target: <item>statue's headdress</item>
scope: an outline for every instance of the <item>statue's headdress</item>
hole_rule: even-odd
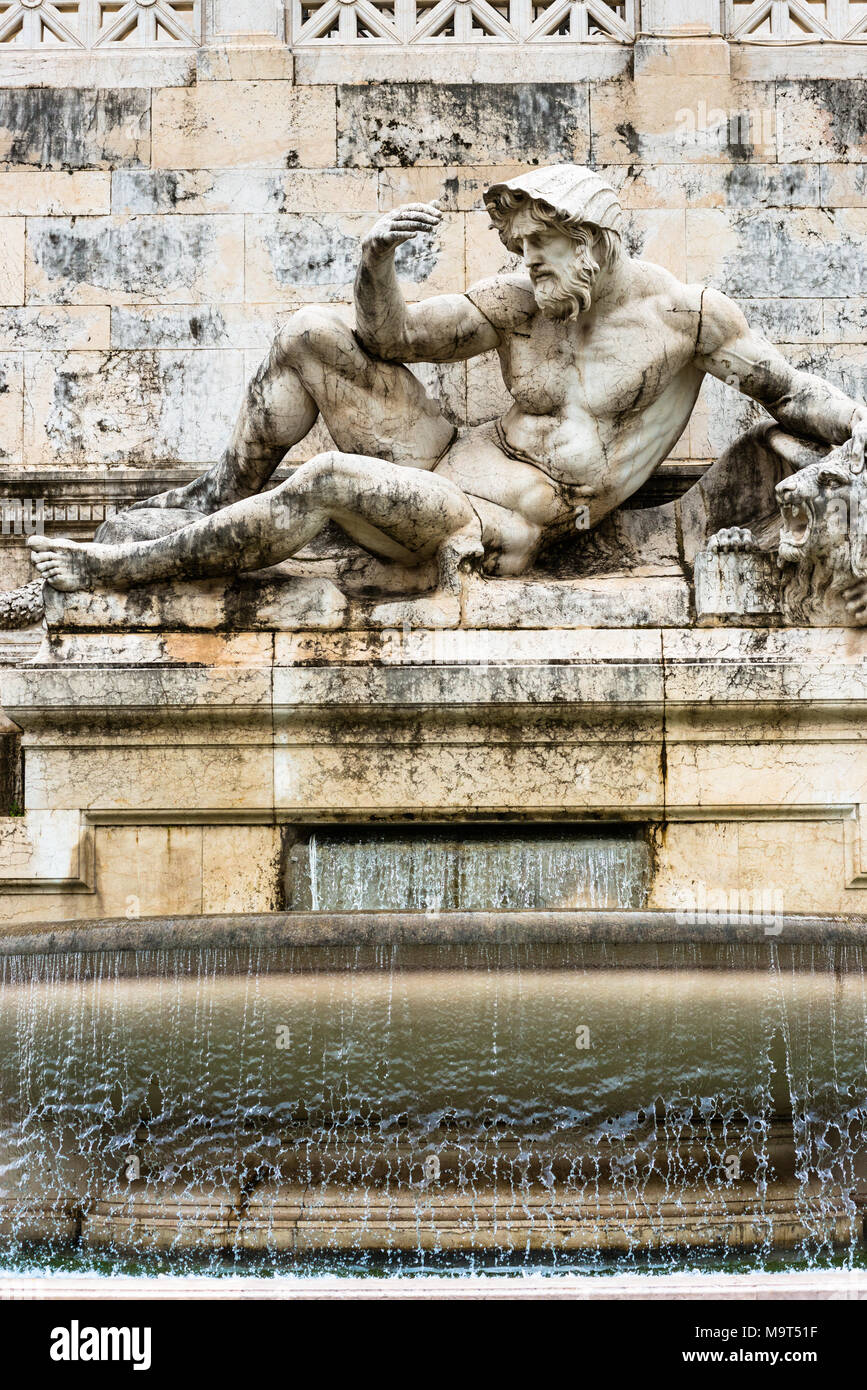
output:
[[[613,187],[591,169],[573,164],[562,164],[533,170],[489,187],[483,195],[485,204],[504,243],[510,250],[519,251],[519,247],[510,245],[509,232],[510,214],[525,202],[537,205],[544,213],[566,226],[576,227],[587,224],[619,234],[622,230],[622,210],[617,194]]]

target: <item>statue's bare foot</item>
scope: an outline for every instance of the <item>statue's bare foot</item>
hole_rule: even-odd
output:
[[[484,555],[480,524],[474,516],[472,522],[448,538],[439,549],[437,557],[440,590],[447,593],[461,593],[461,574],[469,572],[474,562],[482,559]]]
[[[52,539],[39,535],[28,537],[27,543],[31,550],[31,559],[40,574],[52,587],[65,592],[92,588],[101,575],[100,561],[108,555],[107,547],[86,543],[81,543],[63,538]]]
[[[708,549],[712,552],[738,551],[742,552],[754,552],[760,549],[759,543],[748,528],[734,526],[722,529],[711,537],[708,543]]]

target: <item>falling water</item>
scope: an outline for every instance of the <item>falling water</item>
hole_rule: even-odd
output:
[[[290,858],[289,900],[293,908],[338,911],[491,911],[575,908],[642,907],[650,885],[650,854],[641,830],[599,827],[577,833],[574,828],[523,825],[511,834],[507,827],[418,828],[334,829],[312,832],[308,841],[297,844]]]
[[[717,1260],[734,1248],[755,1268],[774,1261],[783,1247],[810,1264],[858,1262],[867,1189],[866,989],[860,947],[769,943],[752,946],[472,945],[165,950],[12,956],[0,961],[0,1227],[6,1242],[1,1263],[95,1265],[163,1260],[180,1269],[222,1268],[245,1259],[265,1269],[358,1267],[414,1269],[436,1266],[598,1269],[666,1265],[683,1246]]]

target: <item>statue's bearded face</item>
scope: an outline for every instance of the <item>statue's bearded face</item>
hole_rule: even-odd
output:
[[[542,313],[551,318],[566,320],[586,311],[591,306],[593,286],[601,268],[593,253],[595,229],[587,225],[567,230],[538,218],[530,208],[519,210],[512,216],[509,227],[509,244],[520,250],[530,275],[536,301]]]

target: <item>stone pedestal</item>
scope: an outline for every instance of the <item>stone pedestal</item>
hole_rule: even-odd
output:
[[[2,676],[3,707],[21,731],[24,760],[24,813],[0,820],[0,911],[6,931],[20,924],[154,915],[277,911],[285,909],[284,858],[293,828],[339,822],[525,820],[638,822],[650,836],[655,856],[647,907],[697,914],[696,923],[764,901],[785,913],[858,913],[867,910],[867,864],[861,808],[867,800],[867,754],[863,715],[867,698],[867,633],[856,629],[691,628],[680,581],[663,573],[613,587],[592,606],[588,580],[567,584],[473,580],[460,599],[431,596],[389,602],[347,598],[326,580],[282,586],[255,581],[196,587],[195,602],[182,589],[50,600],[47,635],[32,661]]]

